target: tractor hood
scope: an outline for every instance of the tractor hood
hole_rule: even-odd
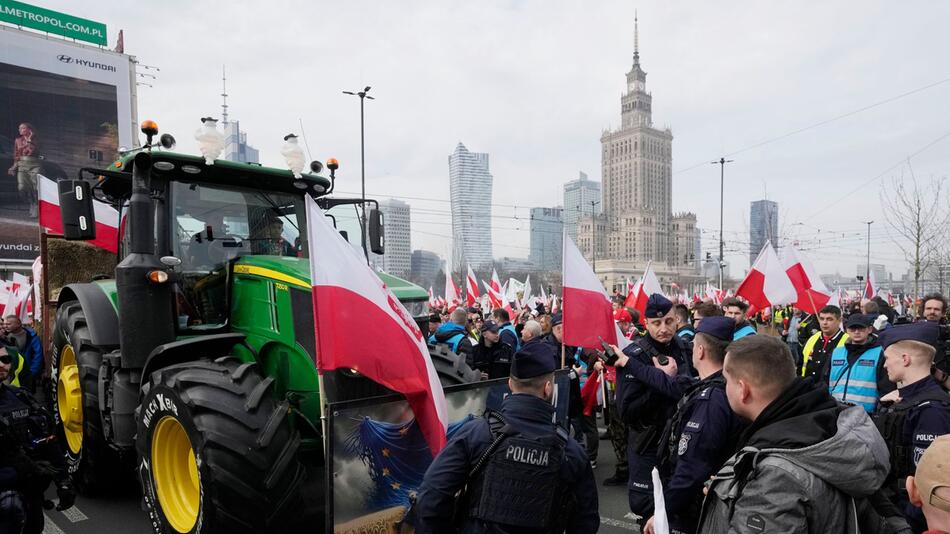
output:
[[[310,267],[308,258],[300,258],[276,256],[256,255],[254,256],[242,256],[235,262],[234,271],[238,273],[256,275],[290,284],[297,287],[309,289],[311,285],[310,278]],[[424,289],[405,280],[384,273],[376,272],[378,276],[401,302],[416,302],[428,300],[428,292]]]

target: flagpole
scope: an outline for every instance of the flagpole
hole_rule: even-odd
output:
[[[566,349],[564,344],[562,341],[561,346],[561,367],[562,369],[567,366],[566,365]]]

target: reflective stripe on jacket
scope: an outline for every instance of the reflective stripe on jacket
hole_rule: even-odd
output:
[[[879,345],[862,353],[853,363],[849,365],[847,348],[842,346],[833,351],[831,357],[830,386],[830,393],[839,401],[861,406],[869,413],[874,411],[879,401],[879,395],[877,385],[877,369],[883,351]]]

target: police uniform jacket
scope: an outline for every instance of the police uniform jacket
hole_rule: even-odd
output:
[[[427,470],[420,488],[416,506],[417,533],[445,533],[449,532],[486,533],[525,532],[524,529],[507,529],[502,525],[469,518],[460,528],[452,523],[457,492],[467,483],[468,474],[493,440],[489,424],[485,418],[478,418],[467,423],[457,432]],[[597,487],[586,453],[575,440],[568,438],[560,468],[559,482],[571,490],[576,502],[576,509],[570,516],[567,531],[571,533],[597,532],[600,523]],[[506,422],[528,438],[555,434],[553,423],[554,407],[540,398],[525,394],[511,394],[503,401],[500,413]]]
[[[61,470],[61,475],[65,477],[65,464],[63,454],[56,442],[49,439],[53,429],[51,417],[25,390],[9,385],[0,385],[0,463],[0,490],[14,490],[31,492],[34,488],[41,492],[51,480],[26,480],[22,471],[25,462],[44,460]]]
[[[950,407],[938,402],[924,402],[909,411],[904,423],[902,442],[913,446],[913,464],[915,468],[924,452],[930,445],[936,437],[950,433]],[[943,392],[941,385],[931,376],[929,376],[899,389],[900,403],[913,404],[926,395]],[[949,403],[950,395],[946,395]]]

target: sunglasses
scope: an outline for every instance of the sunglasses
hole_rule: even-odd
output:
[[[3,354],[5,355],[0,355],[0,363],[7,365],[11,364],[12,362],[12,357],[7,354]]]

